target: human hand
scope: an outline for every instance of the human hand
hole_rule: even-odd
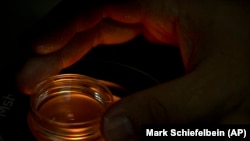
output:
[[[201,1],[195,0],[189,1],[181,0],[177,1],[171,0],[129,0],[116,3],[102,4],[94,6],[84,5],[65,5],[69,6],[78,6],[72,11],[67,10],[66,14],[59,10],[66,17],[60,17],[56,14],[50,17],[53,20],[60,20],[55,24],[49,24],[43,27],[49,28],[40,33],[34,45],[34,50],[38,53],[44,55],[29,60],[20,73],[19,81],[20,87],[24,93],[30,94],[30,91],[34,85],[42,79],[58,73],[63,69],[73,64],[83,56],[92,48],[101,44],[116,44],[126,42],[140,34],[142,34],[150,41],[157,43],[169,44],[179,46],[187,73],[182,77],[172,81],[137,93],[127,97],[114,104],[107,112],[103,121],[103,131],[108,140],[126,140],[135,138],[140,129],[141,125],[152,123],[186,123],[199,121],[200,122],[213,122],[232,114],[234,118],[223,120],[228,123],[233,122],[249,122],[249,108],[240,106],[244,101],[248,96],[250,79],[250,46],[249,37],[250,30],[249,9],[249,2],[226,1],[222,0],[213,1]],[[240,110],[232,111],[239,106]]]

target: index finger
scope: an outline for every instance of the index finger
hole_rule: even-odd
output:
[[[72,2],[68,1],[62,1],[51,11],[34,27],[33,34],[33,43],[32,48],[33,46],[34,51],[40,54],[46,54],[54,52],[60,49],[70,41],[74,36],[78,32],[83,31],[92,27],[98,23],[102,18],[102,8],[101,4],[91,2],[81,1],[76,1]]]
[[[34,51],[40,54],[46,54],[54,52],[59,50],[65,46],[74,36],[77,32],[83,32],[93,27],[100,22],[103,18],[110,18],[113,20],[124,23],[141,23],[146,12],[145,7],[142,1],[138,0],[132,0],[125,1],[121,0],[113,2],[115,0],[104,1],[100,1],[92,0],[91,2],[81,1],[76,0],[70,2],[65,0],[52,10],[36,28],[35,32],[34,41],[33,47]]]

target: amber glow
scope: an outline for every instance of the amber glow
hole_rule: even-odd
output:
[[[65,94],[67,95],[62,95],[49,100],[44,104],[43,104],[39,110],[39,114],[44,117],[51,120],[58,122],[67,123],[76,123],[90,121],[98,118],[101,117],[105,110],[103,106],[95,100],[87,96],[80,94],[69,94],[71,95]]]

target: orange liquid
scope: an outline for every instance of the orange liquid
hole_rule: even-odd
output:
[[[103,114],[105,110],[103,106],[97,101],[87,96],[80,94],[67,94],[63,95],[59,95],[50,99],[43,104],[39,109],[38,111],[40,115],[49,119],[59,122],[68,123],[72,123],[83,122],[93,120],[101,117]]]

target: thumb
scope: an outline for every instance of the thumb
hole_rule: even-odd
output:
[[[169,106],[175,106],[168,103],[171,105],[165,104],[168,102],[167,98],[168,94],[164,88],[166,84],[161,84],[163,85],[158,86],[136,93],[124,98],[112,105],[106,113],[103,119],[102,125],[103,133],[107,141],[124,141],[137,140],[141,129],[142,125],[147,124],[163,124],[167,122],[177,122],[178,118],[176,114],[176,119],[168,115],[175,113],[177,109],[169,108]],[[184,119],[180,119],[179,122],[180,122]],[[170,112],[168,110],[174,110]],[[163,102],[166,101],[166,103]],[[177,108],[179,107],[174,107]]]
[[[107,141],[125,141],[136,140],[137,138],[137,133],[139,132],[141,124],[156,122],[164,122],[164,119],[167,118],[163,107],[161,106],[159,101],[158,101],[150,95],[146,93],[142,95],[138,93],[122,99],[113,105],[112,106],[106,113],[103,119],[103,132],[105,137]]]
[[[244,98],[244,94],[236,94],[238,88],[245,89],[248,87],[243,87],[242,79],[236,78],[234,72],[227,68],[228,73],[225,73],[225,70],[216,66],[206,64],[203,64],[192,72],[184,76],[170,82],[138,92],[123,99],[112,105],[103,118],[102,129],[104,135],[108,141],[122,141],[135,140],[140,134],[142,125],[151,124],[177,124],[198,122],[213,122],[217,120],[227,112],[232,109]],[[211,72],[211,70],[216,70],[216,73]],[[218,80],[219,77],[225,79]],[[228,86],[232,86],[229,89]],[[230,75],[225,75],[229,73]]]

